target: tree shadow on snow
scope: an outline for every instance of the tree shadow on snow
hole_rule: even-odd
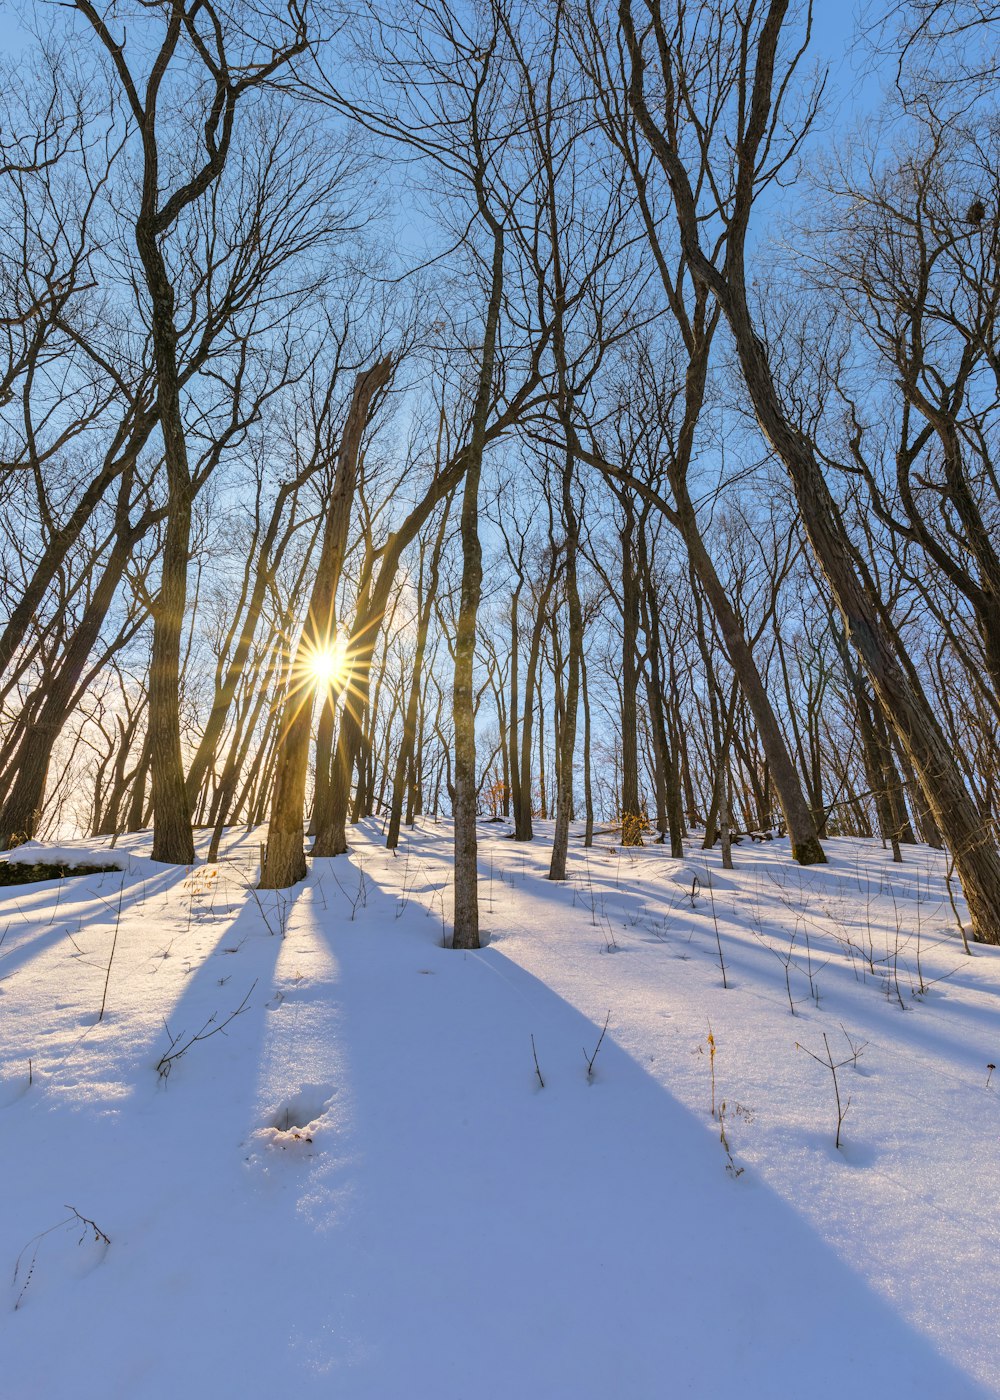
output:
[[[327,1361],[338,1368],[338,1339],[353,1338],[352,1397],[406,1393],[408,1376],[421,1376],[421,1394],[569,1397],[753,1396],[972,1397],[988,1393],[954,1366],[836,1254],[789,1205],[748,1172],[735,1177],[716,1133],[712,1133],[607,1035],[589,1077],[586,1066],[602,1030],[495,948],[467,954],[436,946],[418,907],[395,919],[388,898],[372,896],[363,925],[316,924],[341,969],[337,983],[351,1092],[350,1140],[352,1211],[337,1222],[336,1252],[352,1288],[340,1293]]]

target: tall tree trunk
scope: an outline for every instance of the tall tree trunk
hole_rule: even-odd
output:
[[[180,737],[180,651],[186,600],[192,505],[192,486],[181,405],[174,289],[159,242],[157,158],[150,114],[141,212],[136,222],[135,237],[150,300],[150,329],[156,376],[157,397],[167,479],[167,516],[162,548],[160,585],[153,611],[154,621],[149,683],[149,732],[154,824],[152,859],[185,866],[195,863],[190,808],[185,784]]]
[[[519,574],[517,584],[512,594],[510,607],[511,637],[509,723],[508,741],[509,753],[508,765],[510,777],[510,806],[516,822],[521,810],[521,786],[519,762],[519,714],[518,710],[519,694],[519,601],[524,578]]]
[[[493,390],[493,375],[503,287],[504,255],[504,229],[487,210],[482,187],[478,192],[480,209],[492,235],[491,278],[477,396],[471,425],[469,461],[462,503],[461,528],[463,563],[455,653],[453,708],[455,766],[453,808],[454,842],[454,908],[453,947],[472,950],[479,947],[478,866],[476,823],[476,768],[473,669],[478,612],[482,583],[482,552],[478,526],[479,490],[489,409]]]
[[[642,845],[642,817],[639,799],[637,726],[637,641],[639,622],[639,589],[633,554],[635,525],[635,517],[631,499],[624,493],[621,498],[625,516],[620,536],[622,555],[622,690],[621,723],[622,769],[621,803],[622,845]]]
[[[407,771],[415,767],[417,724],[424,660],[431,616],[438,589],[440,561],[449,511],[446,506],[433,549],[426,586],[427,592],[419,617],[411,683],[395,768],[391,809],[386,844],[388,849],[395,849],[398,844]]]
[[[578,586],[577,561],[579,542],[579,524],[572,496],[574,460],[571,452],[567,451],[562,476],[562,508],[566,532],[565,555],[567,608],[568,612],[568,652],[564,707],[557,758],[557,790],[554,839],[548,879],[565,880],[566,874],[569,829],[573,811],[573,771],[576,743],[581,664],[584,634],[584,621]]]
[[[581,650],[580,661],[580,676],[584,718],[584,733],[583,756],[585,812],[585,827],[584,846],[586,850],[593,846],[594,814],[591,763],[591,718],[585,659]]]
[[[556,562],[553,554],[549,562],[549,573],[537,603],[537,610],[531,633],[526,668],[521,727],[518,801],[515,805],[515,840],[530,841],[533,837],[532,814],[532,757],[534,722],[535,693],[542,637],[547,616],[548,604],[556,579]]]

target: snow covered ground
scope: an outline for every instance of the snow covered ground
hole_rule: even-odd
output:
[[[146,836],[117,842],[123,873],[0,889],[0,1395],[6,1400],[296,1395],[379,1400],[643,1400],[664,1397],[965,1397],[1000,1394],[1000,1077],[1000,952],[960,944],[939,855],[919,847],[898,867],[874,842],[830,841],[830,866],[799,871],[782,843],[737,849],[734,873],[693,845],[682,864],[655,847],[623,852],[605,835],[589,853],[575,840],[567,885],[547,883],[548,830],[526,848],[488,824],[481,829],[482,910],[490,945],[474,955],[441,947],[449,916],[449,828],[427,824],[386,853],[376,822],[355,829],[351,859],[314,862],[307,882],[284,895],[254,891],[260,831],[231,837],[220,865],[184,871],[152,864]],[[78,842],[65,849],[25,847],[23,859],[108,860],[108,843]],[[839,1151],[833,1074],[816,1060],[830,1050],[845,1114]]]

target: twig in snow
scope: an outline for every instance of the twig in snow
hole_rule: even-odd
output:
[[[358,907],[363,901],[365,897],[364,888],[364,877],[362,872],[359,882],[357,892],[353,897],[349,895],[343,884],[337,876],[335,871],[331,870],[333,878],[344,897],[351,904],[351,922],[355,920]]]
[[[45,1238],[57,1230],[70,1226],[77,1222],[83,1227],[77,1244],[82,1244],[88,1233],[92,1233],[96,1243],[101,1243],[107,1248],[111,1242],[110,1237],[92,1220],[84,1216],[72,1205],[65,1206],[72,1214],[31,1238],[22,1249],[15,1262],[12,1282],[16,1286],[25,1254],[31,1249],[31,1255],[25,1279],[15,1303],[15,1310],[19,1309],[32,1279],[40,1246]]]
[[[125,876],[123,873],[122,882],[120,888],[117,909],[113,942],[108,964],[101,1005],[97,1020],[97,1024],[101,1023],[105,1012],[107,993],[110,979],[110,975],[116,949],[120,926]]]
[[[726,968],[724,961],[721,939],[714,898],[714,894],[710,874],[706,873],[712,915],[715,932],[722,979],[723,989],[729,989]]]
[[[585,1046],[583,1049],[583,1053],[587,1062],[587,1073],[588,1079],[592,1078],[593,1067],[607,1030],[610,1019],[610,1008],[605,1022],[593,1054],[588,1057]]]
[[[736,1180],[742,1174],[745,1168],[737,1166],[732,1154],[725,1128],[725,1120],[726,1104],[724,1100],[719,1107],[718,1119],[720,1128],[720,1142],[723,1147],[727,1157],[726,1171]]]
[[[545,1088],[545,1083],[540,1068],[535,1045],[533,1033],[530,1036],[533,1055],[536,1074],[541,1088]]]
[[[833,1080],[837,1110],[837,1123],[835,1145],[838,1150],[841,1145],[841,1128],[851,1104],[849,1095],[845,1103],[841,1098],[836,1071],[850,1063],[857,1064],[857,1059],[865,1047],[855,1048],[849,1037],[847,1037],[852,1050],[852,1054],[836,1064],[833,1062],[827,1036],[824,1031],[823,1036],[826,1054],[824,1059],[796,1041],[796,1048],[803,1050],[819,1064],[829,1069]]]
[[[856,1068],[858,1059],[868,1045],[867,1041],[856,1044],[842,1023],[840,1023],[842,1032],[847,1040],[851,1051],[850,1060],[853,1066]]]
[[[239,1015],[246,1009],[248,1001],[258,982],[256,978],[239,1005],[223,1022],[216,1024],[216,1013],[212,1014],[197,1033],[192,1036],[177,1049],[174,1048],[181,1037],[171,1038],[170,1050],[161,1057],[156,1067],[158,1074],[163,1078],[167,1078],[174,1062],[182,1056],[196,1043],[206,1040],[212,1036],[221,1032]]]
[[[287,914],[287,907],[285,901],[279,892],[277,896],[277,906],[278,928],[273,926],[261,900],[256,887],[248,881],[246,886],[253,897],[270,936],[280,935],[283,940],[286,936]]]

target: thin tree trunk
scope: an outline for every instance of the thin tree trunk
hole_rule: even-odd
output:
[[[574,461],[572,454],[567,452],[562,475],[562,505],[566,534],[566,593],[568,612],[568,652],[564,708],[557,759],[557,796],[553,847],[548,878],[552,880],[565,880],[566,874],[569,830],[573,812],[573,769],[576,743],[584,627],[583,615],[578,586],[577,565],[579,542],[579,524],[572,496]]]
[[[482,188],[478,192],[480,210],[493,236],[490,294],[486,317],[477,396],[471,425],[469,463],[463,495],[461,526],[463,564],[455,654],[453,709],[455,764],[453,807],[454,843],[454,910],[453,947],[472,950],[479,947],[478,868],[476,821],[476,770],[473,670],[477,623],[482,584],[482,552],[478,526],[479,489],[490,405],[503,284],[504,258],[503,228],[487,210]]]
[[[515,806],[515,840],[529,841],[533,838],[532,815],[532,758],[535,694],[542,635],[546,619],[549,600],[555,583],[556,571],[555,557],[551,555],[549,575],[538,600],[536,614],[530,639],[525,678],[525,686],[521,725],[518,801]]]
[[[642,817],[639,808],[637,725],[637,638],[639,622],[639,589],[633,557],[633,539],[635,528],[635,516],[630,498],[622,495],[625,518],[620,535],[622,555],[622,695],[621,718],[622,772],[621,805],[622,845],[642,845]]]
[[[424,661],[431,616],[438,588],[440,563],[449,511],[446,506],[432,552],[427,583],[427,594],[419,618],[410,690],[403,725],[403,731],[395,767],[392,802],[386,844],[388,849],[395,849],[398,844],[402,814],[404,791],[407,770],[414,768],[417,724]]]
[[[584,776],[585,825],[584,848],[589,849],[593,844],[594,820],[594,811],[591,764],[591,717],[585,658],[581,649],[580,662],[580,672],[584,719],[583,766]]]

